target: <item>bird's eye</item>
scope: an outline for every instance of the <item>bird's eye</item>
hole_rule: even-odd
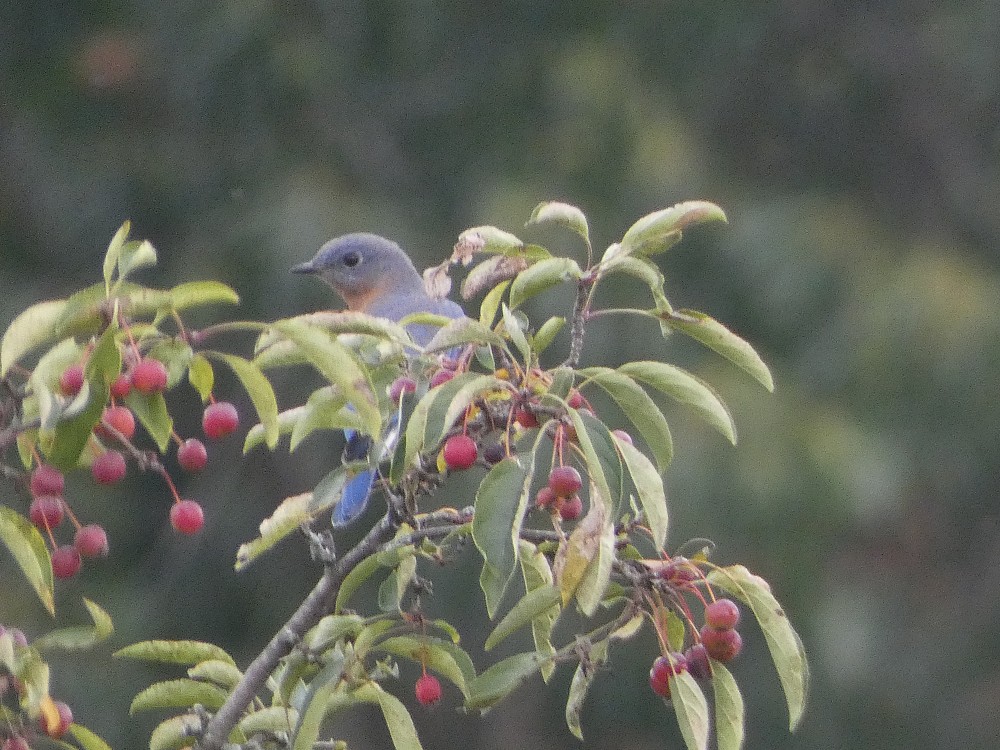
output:
[[[362,259],[360,253],[354,251],[346,253],[343,257],[343,262],[348,268],[352,268],[358,265]]]

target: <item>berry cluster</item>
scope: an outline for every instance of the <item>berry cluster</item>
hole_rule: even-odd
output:
[[[547,484],[540,489],[536,495],[536,505],[558,515],[563,520],[574,520],[581,515],[583,507],[582,501],[578,493],[582,486],[582,477],[577,469],[569,465],[561,465],[553,468],[549,475]]]

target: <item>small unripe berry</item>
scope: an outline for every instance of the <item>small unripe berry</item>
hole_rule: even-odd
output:
[[[5,633],[10,635],[14,644],[23,647],[28,645],[28,640],[26,635],[20,628],[14,627],[5,628],[4,626],[0,626],[0,636]]]
[[[720,630],[712,628],[706,625],[700,631],[701,641],[710,657],[720,662],[726,663],[738,656],[742,648],[742,639],[738,631],[734,629],[726,629]]]
[[[81,567],[82,561],[80,554],[74,546],[70,545],[63,545],[54,550],[51,555],[51,561],[53,574],[56,578],[65,579],[75,576],[79,571]]]
[[[170,512],[170,518],[173,528],[178,532],[190,535],[196,533],[202,528],[204,521],[204,515],[201,506],[193,500],[181,500],[173,505]]]
[[[696,643],[689,647],[684,653],[687,662],[689,673],[694,677],[698,679],[707,678],[711,676],[711,671],[708,654],[704,645],[700,643]]]
[[[443,449],[443,457],[448,470],[464,470],[470,468],[476,461],[478,451],[475,441],[467,435],[452,435],[445,443]]]
[[[503,460],[508,454],[506,445],[502,442],[493,443],[485,447],[482,453],[484,461],[490,465],[493,465]]]
[[[67,704],[61,701],[54,701],[54,705],[58,713],[58,723],[53,724],[49,724],[45,711],[40,715],[40,722],[42,730],[51,738],[58,739],[64,735],[73,722],[73,715],[71,710]]]
[[[565,521],[569,521],[577,519],[582,513],[583,507],[582,501],[578,494],[564,500],[559,507],[560,518]]]
[[[577,390],[575,389],[570,391],[567,397],[567,405],[571,408],[578,409],[583,405],[584,401],[582,394]]]
[[[203,414],[202,424],[205,435],[211,439],[220,439],[234,432],[239,427],[239,413],[231,402],[221,401],[208,405]]]
[[[649,674],[649,683],[652,690],[663,698],[670,698],[669,678],[687,669],[687,663],[685,657],[679,653],[674,653],[669,656],[660,656],[654,661]]]
[[[453,379],[455,375],[454,371],[445,369],[441,369],[434,373],[430,381],[430,388],[434,388],[443,384]]]
[[[556,496],[550,487],[546,485],[539,489],[536,495],[536,505],[541,508],[547,508],[556,500]]]
[[[196,438],[189,438],[180,445],[177,452],[177,458],[178,462],[183,469],[188,472],[197,472],[203,470],[207,464],[207,451],[202,441]]]
[[[721,630],[735,628],[740,619],[740,611],[738,607],[732,600],[725,598],[721,598],[711,603],[705,607],[705,622],[709,627]]]
[[[134,437],[136,426],[134,415],[127,406],[114,406],[104,410],[101,421],[95,428],[95,433],[102,438],[114,439],[114,435],[104,425],[108,425],[118,431],[125,439],[130,440]]]
[[[89,524],[78,529],[74,537],[74,546],[81,556],[86,558],[107,557],[109,550],[109,545],[107,535],[103,527],[97,524]]]
[[[126,473],[126,462],[124,457],[119,451],[111,449],[94,459],[91,467],[92,475],[99,484],[108,485],[114,484],[122,480]]]
[[[146,395],[162,392],[167,387],[168,374],[165,365],[157,359],[146,358],[140,361],[133,370],[131,376],[132,387]]]
[[[414,393],[418,384],[414,379],[407,376],[401,376],[392,383],[389,390],[389,398],[393,403],[398,404],[400,399],[404,393]]]
[[[614,429],[611,434],[617,437],[621,441],[630,445],[633,445],[633,440],[630,434],[624,430],[620,429]]]
[[[48,495],[62,495],[64,488],[64,475],[56,468],[46,464],[39,464],[32,473],[30,481],[30,491],[33,496]]]
[[[69,396],[74,396],[78,394],[82,388],[84,381],[84,370],[82,365],[77,364],[69,367],[60,375],[59,382],[60,389],[63,394]]]
[[[132,388],[132,383],[130,375],[122,374],[118,375],[112,383],[110,387],[110,395],[116,398],[123,399],[128,396]]]
[[[441,699],[442,689],[439,680],[433,675],[424,673],[416,682],[415,687],[415,694],[418,701],[421,705],[428,706],[436,703]]]
[[[38,528],[43,529],[47,528],[52,529],[56,527],[62,522],[64,515],[64,502],[61,496],[55,495],[43,495],[35,497],[29,508],[29,516],[31,520]]]
[[[582,479],[580,474],[575,467],[567,465],[554,467],[550,473],[548,480],[548,485],[557,496],[564,497],[569,497],[577,493],[582,486]]]
[[[30,746],[25,738],[20,736],[13,736],[4,741],[2,746],[2,750],[31,750]]]

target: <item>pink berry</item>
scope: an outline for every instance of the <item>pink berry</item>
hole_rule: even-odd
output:
[[[108,485],[114,484],[122,480],[126,473],[126,462],[124,457],[119,451],[111,449],[94,459],[91,468],[93,477],[99,484]]]
[[[73,722],[73,715],[71,710],[67,704],[61,701],[53,701],[59,717],[58,723],[54,724],[49,723],[45,712],[41,713],[40,720],[41,728],[50,738],[59,739],[64,735]]]
[[[64,515],[64,502],[61,496],[54,495],[43,495],[35,497],[29,508],[29,516],[32,522],[40,529],[54,529],[62,522]]]
[[[134,415],[127,406],[114,406],[104,410],[101,421],[95,428],[95,433],[106,439],[115,439],[113,433],[104,426],[108,425],[118,431],[126,440],[130,440],[134,437],[136,426]]]
[[[4,741],[2,746],[2,750],[31,750],[30,746],[25,738],[20,736],[13,736]]]
[[[567,465],[554,467],[550,473],[548,480],[548,485],[557,496],[564,497],[569,497],[577,493],[582,486],[582,479],[580,474],[575,467]]]
[[[209,405],[205,410],[203,415],[202,424],[205,435],[211,439],[220,439],[234,432],[239,427],[239,415],[234,405],[230,402],[220,401]]]
[[[556,499],[555,493],[547,485],[540,488],[537,493],[535,499],[537,507],[544,508],[549,507]]]
[[[578,409],[583,405],[584,401],[583,397],[580,391],[574,389],[568,394],[567,401],[567,405],[571,408]]]
[[[170,514],[171,524],[176,531],[186,534],[195,534],[202,528],[204,521],[204,515],[201,506],[193,500],[182,500],[175,503],[171,509]]]
[[[578,494],[565,499],[559,507],[560,518],[565,521],[569,521],[577,519],[582,513],[583,507],[582,501]]]
[[[76,396],[80,391],[84,382],[84,370],[82,365],[77,364],[69,367],[60,375],[59,382],[60,389],[63,394],[69,396]]]
[[[721,630],[712,628],[706,625],[700,631],[701,641],[710,657],[720,662],[726,663],[738,656],[742,648],[742,639],[738,631],[734,629],[725,629]]]
[[[537,427],[539,424],[537,417],[528,407],[520,407],[515,410],[514,419],[518,424],[525,428],[530,428]]]
[[[198,438],[191,438],[184,441],[178,449],[177,454],[177,458],[178,462],[183,469],[188,472],[197,472],[203,470],[207,464],[207,451],[204,444]]]
[[[478,454],[478,450],[475,441],[467,435],[453,435],[444,443],[443,454],[445,463],[449,470],[464,470],[470,468],[475,462]]]
[[[435,372],[430,381],[430,388],[435,388],[451,380],[455,375],[454,371],[445,369]]]
[[[389,390],[389,398],[394,404],[398,404],[403,394],[414,393],[418,384],[414,379],[407,376],[401,376],[392,383]]]
[[[738,607],[732,600],[726,598],[722,598],[713,602],[705,607],[705,622],[709,627],[720,630],[735,628],[740,619],[740,611]]]
[[[74,538],[74,546],[81,556],[87,558],[106,557],[109,551],[109,547],[107,535],[103,527],[97,524],[89,524],[78,529]]]
[[[670,689],[669,678],[687,670],[687,663],[685,657],[679,653],[674,653],[669,656],[660,656],[654,661],[649,674],[649,681],[651,689],[657,694],[664,698],[670,698]]]
[[[133,370],[131,376],[132,387],[146,395],[162,392],[167,387],[168,374],[165,365],[158,360],[147,358],[140,361]]]
[[[708,654],[704,645],[700,643],[695,643],[684,652],[690,674],[697,679],[707,678],[711,676],[711,669]]]
[[[633,445],[633,439],[629,433],[621,429],[616,429],[612,431],[612,435],[616,436],[621,442]]]
[[[56,468],[46,464],[39,464],[32,473],[30,481],[30,491],[33,496],[48,495],[62,495],[64,488],[64,475]]]
[[[51,555],[51,561],[53,573],[56,578],[65,579],[73,577],[79,572],[82,562],[81,556],[77,549],[71,545],[63,545],[54,550]]]
[[[416,682],[415,687],[415,694],[418,701],[421,705],[428,706],[436,703],[440,700],[442,693],[441,685],[438,679],[433,675],[424,673]]]
[[[112,383],[110,387],[110,392],[112,396],[119,399],[123,399],[128,396],[131,391],[132,387],[131,377],[123,373],[118,375],[116,379]]]

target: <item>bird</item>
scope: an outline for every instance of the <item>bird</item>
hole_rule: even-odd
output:
[[[428,295],[421,277],[408,255],[396,242],[375,234],[359,232],[342,235],[324,243],[312,259],[291,268],[291,273],[312,275],[325,282],[343,299],[348,309],[397,322],[414,313],[432,313],[455,319],[464,317],[464,311],[456,302],[446,299],[436,299]],[[378,470],[378,458],[373,463],[371,455],[371,439],[352,430],[344,430],[348,440],[343,453],[345,462],[355,463],[367,459],[369,465],[355,473],[350,472],[342,498],[333,509],[332,520],[334,527],[345,526],[360,516],[367,506]],[[411,322],[405,327],[417,345],[426,346],[434,335],[436,326]],[[390,423],[390,431],[398,431],[398,425]],[[387,436],[384,445],[392,441]]]

